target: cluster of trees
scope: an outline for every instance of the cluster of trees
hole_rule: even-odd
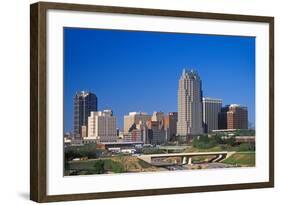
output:
[[[255,151],[255,144],[253,143],[245,143],[237,144],[235,140],[235,137],[231,137],[224,139],[221,136],[217,135],[216,135],[209,137],[207,135],[203,135],[201,136],[193,139],[192,143],[193,147],[200,149],[209,149],[219,145],[225,146],[226,150],[228,147],[228,149],[238,151]]]
[[[79,158],[86,157],[91,159],[100,157],[99,156],[100,150],[99,151],[96,147],[96,144],[87,144],[89,145],[79,146],[74,146],[66,147],[64,151],[65,155],[65,160],[70,161],[74,159],[75,158]]]
[[[232,146],[236,145],[235,144],[235,139],[236,138],[232,137],[226,139],[222,139],[220,136],[216,135],[211,137],[208,137],[208,135],[200,135],[202,136],[193,139],[192,142],[193,147],[201,149],[208,149],[216,146],[220,144],[224,144]]]

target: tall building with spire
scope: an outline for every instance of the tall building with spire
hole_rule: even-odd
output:
[[[201,80],[197,72],[193,70],[187,71],[184,69],[180,78],[178,86],[178,114],[177,131],[177,135],[182,136],[189,136],[203,133],[202,105],[202,93]]]

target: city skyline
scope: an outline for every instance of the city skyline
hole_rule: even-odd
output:
[[[123,122],[124,128],[116,127],[116,118],[114,115],[114,125],[115,129],[111,129],[111,133],[122,131],[124,133],[128,134],[132,128],[133,124],[145,124],[149,121],[158,122],[174,113],[179,117],[176,122],[175,129],[178,131],[174,132],[179,136],[198,135],[205,133],[209,133],[213,130],[234,129],[242,129],[241,126],[244,129],[252,128],[248,126],[248,108],[245,106],[237,104],[230,104],[222,106],[222,99],[203,97],[201,87],[202,82],[196,70],[189,70],[183,69],[182,74],[179,80],[178,93],[178,111],[165,113],[161,111],[155,111],[151,114],[144,111],[138,112],[134,111],[130,112],[123,116]],[[90,133],[95,131],[95,125],[89,125],[88,122],[84,122],[91,118],[92,123],[94,122],[93,117],[96,116],[113,116],[113,110],[110,109],[102,111],[97,109],[97,104],[98,98],[94,93],[87,91],[77,91],[74,97],[74,127],[73,134],[79,134],[81,138],[93,137]],[[105,135],[107,131],[107,125],[103,125],[103,131]],[[238,108],[239,113],[236,112],[235,119],[233,113],[236,111],[232,108]],[[240,109],[247,111],[242,116],[241,114]],[[228,115],[232,114],[232,117],[222,117],[223,114]],[[77,125],[77,120],[82,121],[80,126]],[[79,115],[83,115],[81,119],[79,119]],[[83,130],[88,133],[82,134]],[[83,111],[78,115],[76,113]],[[133,116],[137,116],[137,118],[132,118]],[[219,123],[228,123],[224,125]],[[230,110],[229,114],[225,113]],[[86,114],[86,119],[84,119]]]
[[[65,114],[64,131],[72,131],[73,96],[76,91],[85,90],[92,92],[98,97],[98,104],[99,110],[112,109],[117,119],[119,128],[123,129],[123,116],[131,112],[138,111],[147,112],[151,114],[155,111],[161,111],[165,113],[177,111],[177,90],[179,77],[182,69],[188,65],[197,70],[202,81],[203,97],[219,98],[223,100],[223,105],[236,103],[248,107],[249,111],[249,121],[254,124],[255,114],[254,110],[255,91],[254,87],[255,79],[254,52],[255,48],[254,43],[254,38],[248,37],[234,37],[182,34],[168,34],[152,32],[115,31],[87,29],[73,29],[69,28],[65,30],[65,74],[64,87],[66,88],[64,96]],[[174,54],[176,47],[181,51],[185,50],[181,44],[182,42],[195,44],[189,47],[195,51],[195,55],[188,49],[179,56],[185,55],[192,58],[185,60],[182,59],[178,61],[163,58],[159,64],[159,57],[168,56],[175,58]],[[131,67],[132,61],[129,57],[135,57],[141,52],[137,51],[134,55],[130,54],[136,44],[143,49],[149,46],[152,42],[151,50],[149,50],[147,55],[140,56],[142,60],[146,59],[146,63],[136,64]],[[198,55],[198,47],[202,43],[206,44],[201,50],[206,51],[217,50],[216,54],[220,56],[220,61],[213,58],[214,53],[209,53],[210,56],[200,61]],[[113,42],[103,41],[103,47],[100,39],[110,38],[114,36],[122,41],[116,44],[116,38]],[[109,55],[113,56],[113,62],[106,62],[105,57]],[[161,52],[159,48],[173,48],[170,52]],[[231,60],[227,54],[226,50],[231,50],[234,58]],[[110,50],[110,54],[106,51],[109,47],[114,49],[118,57],[112,55],[115,53]],[[142,41],[143,47],[139,43],[133,43],[136,38]],[[229,68],[235,65],[238,67],[236,72]],[[120,46],[122,42],[127,42],[125,49]],[[86,57],[81,54],[81,49],[88,50],[85,53]],[[77,38],[78,43],[83,45],[78,46],[77,42],[73,42],[72,38]],[[157,45],[161,47],[156,49],[152,47]],[[232,66],[228,66],[226,61],[230,62]],[[197,57],[198,64],[193,61]],[[172,61],[178,62],[172,66]],[[81,55],[74,55],[77,51]],[[118,47],[121,53],[116,52]],[[94,57],[89,59],[89,54]],[[158,39],[155,43],[152,39]],[[68,58],[71,54],[72,58]],[[222,69],[226,67],[230,69]],[[75,79],[78,80],[75,84]]]

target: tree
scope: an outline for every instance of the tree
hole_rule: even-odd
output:
[[[208,137],[208,135],[202,135],[198,137],[193,139],[192,144],[195,147],[201,149],[208,149],[213,147],[217,145],[218,143],[218,139],[217,139],[213,137]]]
[[[94,167],[94,172],[97,174],[103,174],[105,172],[104,165],[104,161],[103,160],[99,160],[95,162]]]
[[[234,146],[236,144],[235,137],[232,136],[232,137],[226,139],[225,142],[227,145]]]

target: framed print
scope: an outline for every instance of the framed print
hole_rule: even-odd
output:
[[[72,4],[39,2],[31,5],[30,20],[30,60],[31,66],[30,99],[30,199],[39,202],[43,202],[139,196],[274,187],[274,17],[210,13]]]

